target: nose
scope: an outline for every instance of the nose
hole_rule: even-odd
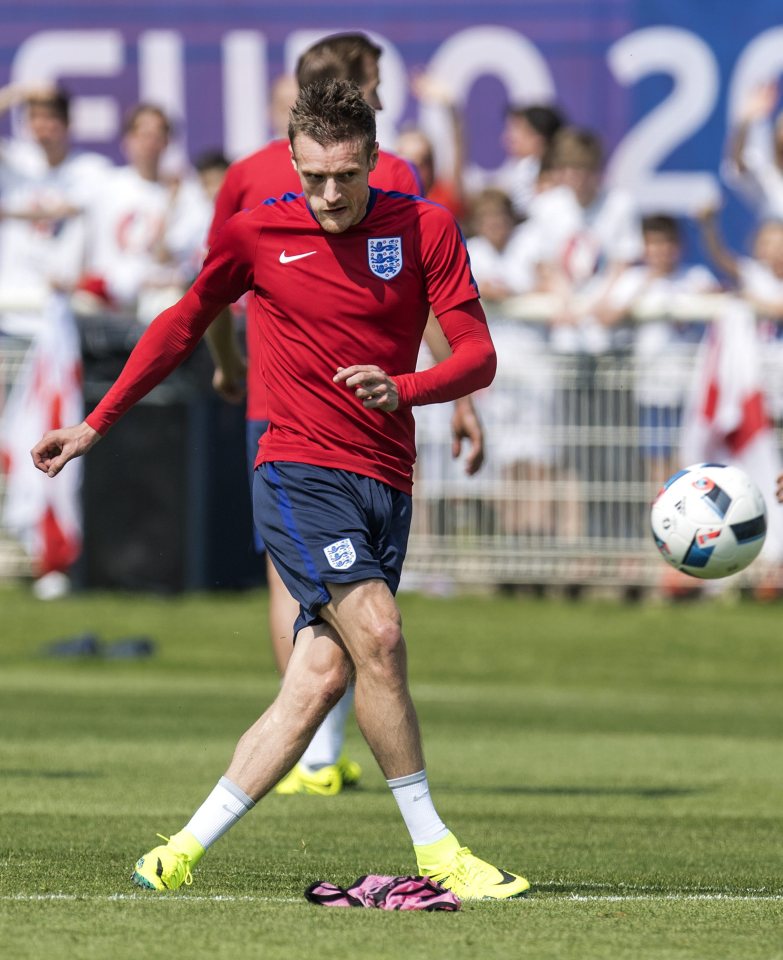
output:
[[[337,203],[341,198],[341,193],[337,181],[332,178],[328,178],[325,183],[323,196],[326,203],[333,205]]]

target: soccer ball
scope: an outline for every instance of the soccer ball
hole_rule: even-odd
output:
[[[651,514],[652,531],[657,547],[666,561],[678,570],[701,579],[715,579],[731,575],[746,568],[758,555],[763,545],[767,528],[766,508],[763,496],[753,481],[737,467],[703,462],[681,470],[667,480],[652,505]]]

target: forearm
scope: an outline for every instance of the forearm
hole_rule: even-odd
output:
[[[442,314],[438,320],[446,336],[452,352],[450,356],[427,370],[394,376],[401,404],[420,405],[455,400],[487,386],[492,382],[496,368],[496,356],[482,308],[478,301],[471,301]]]
[[[203,335],[206,328],[221,308],[221,304],[202,300],[191,288],[180,301],[160,314],[147,329],[131,354],[120,376],[85,422],[102,435],[134,404],[151,390],[189,356]]]
[[[736,127],[731,135],[729,155],[737,170],[744,173],[746,169],[744,158],[745,150],[748,138],[749,124],[746,122],[741,122]]]
[[[224,308],[215,318],[206,330],[205,339],[215,366],[225,370],[230,369],[240,355],[233,318],[230,309]]]
[[[706,219],[701,222],[701,238],[708,255],[715,265],[724,273],[734,280],[738,279],[738,268],[736,259],[724,245],[720,236],[717,225],[714,219]]]

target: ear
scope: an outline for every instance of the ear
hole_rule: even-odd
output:
[[[293,147],[289,141],[289,154],[292,165],[294,169],[298,172],[297,162],[294,154]]]
[[[379,143],[375,142],[370,156],[369,163],[369,172],[373,171],[377,165],[379,157]]]

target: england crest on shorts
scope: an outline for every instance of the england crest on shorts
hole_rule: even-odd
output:
[[[403,262],[401,237],[391,237],[387,238],[368,238],[368,262],[372,273],[384,280],[390,280],[400,272]]]
[[[356,559],[356,553],[350,538],[346,538],[335,542],[323,548],[326,557],[331,567],[338,570],[346,569],[352,566]]]

